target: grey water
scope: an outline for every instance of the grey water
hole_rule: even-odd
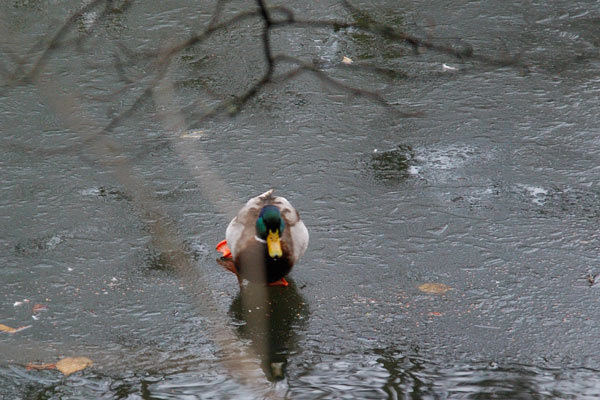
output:
[[[393,108],[331,86],[310,71],[264,89],[238,113],[201,121],[198,116],[250,87],[265,70],[258,19],[241,21],[175,56],[167,77],[173,82],[174,96],[166,105],[151,99],[139,105],[104,136],[118,147],[108,155],[90,144],[88,133],[106,125],[130,106],[151,82],[156,65],[147,55],[180,42],[207,27],[216,5],[208,2],[139,2],[104,14],[101,7],[82,14],[58,48],[50,52],[36,81],[11,83],[11,72],[29,71],[65,21],[83,5],[72,1],[5,1],[0,14],[2,82],[0,94],[0,323],[12,327],[32,326],[16,333],[0,332],[0,399],[57,399],[78,398],[155,399],[262,398],[231,375],[209,329],[216,321],[201,305],[210,302],[243,347],[261,340],[248,323],[235,277],[215,264],[215,244],[223,238],[232,207],[272,187],[296,206],[311,234],[310,248],[291,274],[289,288],[268,288],[268,349],[254,355],[275,395],[282,398],[528,399],[600,397],[600,356],[595,342],[600,334],[599,291],[593,277],[598,273],[600,197],[600,74],[600,4],[582,1],[528,2],[352,2],[377,21],[443,47],[466,47],[491,60],[517,60],[506,65],[411,47],[358,30],[309,26],[280,28],[272,32],[273,52],[300,58],[347,85],[379,93]],[[201,282],[191,281],[171,267],[169,258],[156,246],[144,212],[118,171],[123,160],[142,178],[162,211],[173,221]],[[365,17],[334,2],[283,2],[299,19],[348,20]],[[87,356],[95,365],[67,377],[55,370],[27,370],[27,363],[51,363],[68,356]],[[163,122],[168,106],[181,109],[186,129],[178,131]],[[255,7],[253,2],[225,2],[222,20]],[[341,63],[346,56],[352,63],[396,70],[392,77]],[[418,288],[427,282],[449,286],[444,293],[428,293]]]

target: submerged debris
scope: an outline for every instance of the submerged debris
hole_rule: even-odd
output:
[[[398,145],[395,149],[381,151],[376,148],[371,155],[368,166],[376,180],[378,180],[390,183],[394,183],[404,179],[411,175],[413,165],[415,156],[412,147],[408,145]]]
[[[591,272],[587,274],[586,278],[590,286],[594,286],[598,283],[597,280],[597,279],[600,274],[600,272],[593,274]]]

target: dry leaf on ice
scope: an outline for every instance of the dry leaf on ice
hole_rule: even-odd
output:
[[[49,308],[45,305],[41,304],[35,304],[32,309],[33,313],[37,313],[43,311],[47,311],[48,309]]]
[[[93,361],[88,358],[84,357],[69,357],[59,360],[56,364],[56,368],[66,376],[71,374],[82,370],[93,365]]]
[[[2,324],[0,324],[0,331],[10,333],[15,333],[20,331],[31,327],[31,325],[23,326],[16,328],[16,329],[6,325]]]
[[[438,283],[424,283],[418,287],[419,290],[425,293],[432,294],[442,294],[452,289],[450,286],[444,284]]]
[[[344,56],[342,60],[342,63],[347,64],[352,64],[353,62],[353,60],[348,57]]]
[[[54,363],[36,364],[32,363],[28,363],[26,366],[26,369],[29,370],[35,370],[54,369],[56,368],[56,364]]]
[[[9,333],[15,333],[17,330],[14,328],[7,326],[3,324],[0,324],[0,331],[1,331]]]
[[[206,131],[199,129],[193,129],[183,133],[181,136],[181,138],[200,138],[206,135]]]

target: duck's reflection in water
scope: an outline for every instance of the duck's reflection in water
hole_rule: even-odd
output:
[[[229,312],[238,327],[239,335],[244,339],[249,339],[261,360],[261,365],[268,379],[273,381],[284,379],[288,356],[298,353],[298,334],[305,329],[309,315],[309,308],[293,280],[289,279],[289,287],[269,287],[257,289],[251,285],[244,287],[231,304]],[[266,297],[266,306],[258,306],[251,300],[247,299],[255,293],[259,293]]]

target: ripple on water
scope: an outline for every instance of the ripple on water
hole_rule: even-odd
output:
[[[304,369],[307,373],[297,376],[289,392],[290,398],[382,398],[387,396],[384,387],[390,377],[390,373],[377,360],[377,355],[348,354],[346,355],[322,355],[317,363],[304,365]]]

